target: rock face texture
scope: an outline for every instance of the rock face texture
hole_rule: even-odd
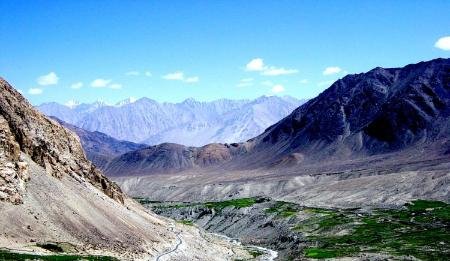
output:
[[[44,116],[35,109],[13,88],[4,80],[0,78],[0,119],[2,134],[2,144],[1,149],[2,161],[6,161],[1,166],[8,168],[11,175],[20,177],[23,167],[19,160],[19,154],[22,152],[30,156],[32,160],[45,169],[49,175],[60,178],[64,175],[69,175],[77,179],[83,180],[87,180],[92,184],[103,191],[108,196],[120,202],[123,202],[124,196],[119,187],[114,183],[110,181],[98,170],[86,158],[77,136],[63,127],[55,121]]]
[[[450,133],[450,59],[436,59],[431,61],[408,65],[402,68],[376,68],[366,73],[349,75],[337,81],[321,94],[293,111],[290,115],[270,127],[262,134],[246,142],[237,144],[214,144],[214,153],[206,153],[209,145],[199,148],[188,148],[175,145],[149,148],[124,155],[113,160],[109,165],[115,167],[126,166],[127,172],[121,173],[150,174],[177,171],[195,167],[209,167],[220,164],[220,168],[231,170],[239,170],[259,168],[290,167],[319,163],[325,160],[345,160],[401,151],[406,148],[428,146],[432,143],[438,143],[438,151],[444,147],[448,150]]]
[[[261,133],[269,126],[286,116],[305,101],[290,97],[263,96],[254,100],[232,100],[224,99],[207,102],[200,102],[193,99],[188,99],[180,103],[159,103],[146,97],[133,102],[129,101],[119,103],[113,106],[100,103],[88,104],[81,104],[70,107],[54,103],[47,103],[36,107],[47,115],[56,117],[64,121],[89,131],[99,131],[117,139],[153,145],[164,143],[176,143],[188,146],[202,146],[206,144],[220,142],[236,142],[245,141]]]
[[[25,190],[25,183],[28,179],[28,171],[27,169],[28,165],[21,158],[19,145],[16,141],[4,117],[0,115],[0,200],[10,202],[16,204],[22,203],[22,196]]]
[[[253,140],[255,152],[260,153],[267,150],[278,156],[285,156],[291,153],[300,153],[311,159],[330,158],[328,157],[344,158],[356,155],[371,155],[401,150],[407,147],[434,141],[441,138],[449,139],[450,133],[449,117],[450,113],[450,59],[438,59],[393,69],[376,68],[368,72],[354,75],[349,75],[337,81],[321,94],[297,109],[287,117],[271,127],[261,135]]]
[[[80,140],[87,157],[94,165],[102,170],[104,170],[107,165],[109,161],[116,157],[128,152],[148,147],[148,145],[141,144],[137,144],[132,142],[125,141],[121,141],[113,138],[103,133],[99,132],[91,132],[77,127],[68,123],[62,121],[54,117],[51,117],[63,126],[72,131],[76,133]]]

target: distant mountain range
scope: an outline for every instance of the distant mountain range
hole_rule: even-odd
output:
[[[166,142],[183,144],[189,146],[200,146],[210,143],[220,142],[225,143],[245,141],[261,133],[268,127],[289,114],[297,107],[305,102],[305,100],[298,100],[292,97],[263,96],[253,100],[234,100],[224,99],[208,102],[200,102],[193,99],[188,99],[180,103],[160,103],[147,98],[142,98],[138,100],[128,99],[120,102],[115,105],[108,105],[102,102],[98,102],[90,104],[79,104],[72,101],[68,106],[57,103],[46,103],[36,107],[47,116],[54,116],[63,121],[88,131],[99,131],[119,140],[124,140],[152,145]]]
[[[408,65],[402,68],[376,68],[366,73],[349,75],[337,81],[321,94],[294,110],[291,114],[270,127],[261,134],[246,142],[229,144],[211,144],[200,147],[187,147],[175,144],[163,144],[126,153],[110,162],[106,171],[107,175],[118,176],[124,173],[138,175],[174,172],[191,169],[215,166],[221,170],[251,169],[265,167],[283,166],[290,167],[327,162],[333,160],[346,160],[399,151],[413,147],[420,149],[433,148],[427,155],[435,153],[441,155],[447,153],[450,149],[450,59],[436,59],[431,61]]]

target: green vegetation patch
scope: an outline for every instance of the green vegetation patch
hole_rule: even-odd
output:
[[[163,204],[152,206],[152,208],[157,209],[177,209],[189,207],[197,205],[200,205],[198,204],[193,204],[185,203],[187,204],[179,203],[165,203],[167,204]]]
[[[314,232],[317,234],[325,232],[332,230],[341,229],[342,226],[348,227],[355,222],[356,213],[351,210],[336,210],[328,209],[308,208],[304,208],[300,211],[310,216],[292,228],[294,231],[309,232]]]
[[[274,214],[279,217],[286,218],[296,215],[299,210],[300,209],[298,205],[293,203],[281,201],[276,201],[274,205],[271,207],[266,209],[265,212],[268,213]]]
[[[241,208],[251,207],[256,204],[271,200],[266,198],[260,197],[254,197],[252,198],[244,198],[234,199],[223,201],[214,201],[202,203],[200,202],[195,202],[191,203],[187,202],[165,202],[153,201],[143,198],[135,198],[138,202],[144,205],[152,205],[151,207],[156,210],[161,209],[177,209],[190,207],[197,206],[202,206],[209,209],[213,209],[217,211],[223,210],[223,209],[228,207]]]
[[[256,249],[249,249],[246,251],[248,251],[250,255],[254,258],[256,258],[264,254],[265,253]]]
[[[64,242],[46,242],[44,243],[40,243],[36,244],[37,246],[52,252],[59,253],[67,253],[76,252],[76,247],[72,244]]]
[[[196,206],[202,206],[206,208],[213,209],[217,211],[223,210],[223,209],[228,207],[241,208],[245,208],[261,202],[261,199],[257,198],[238,198],[240,199],[235,199],[223,201],[214,201],[203,203],[166,203],[154,206],[152,207],[156,209],[161,209],[174,208],[174,209],[191,207]]]
[[[371,213],[357,213],[353,211],[344,211],[330,210],[315,212],[313,213],[326,213],[320,217],[314,216],[293,228],[302,231],[305,227],[313,228],[314,233],[306,237],[314,247],[307,248],[304,252],[305,257],[321,259],[336,257],[353,256],[363,252],[382,253],[399,256],[413,256],[422,260],[447,260],[450,256],[450,230],[448,216],[450,205],[443,202],[418,200],[407,204],[401,209],[394,210],[390,209],[378,209]],[[344,224],[351,224],[350,232],[342,235],[323,233],[330,229],[339,230],[339,226]]]
[[[419,217],[425,217],[427,221],[438,220],[445,222],[450,222],[450,205],[443,202],[437,201],[417,200],[412,202],[405,205],[409,213],[417,213]]]
[[[257,198],[241,198],[239,199],[235,199],[224,201],[212,202],[208,202],[204,203],[204,206],[211,209],[219,210],[219,211],[223,209],[228,207],[241,208],[251,207],[253,205],[257,203],[262,203],[261,199]]]
[[[80,260],[93,261],[118,261],[118,259],[112,257],[104,256],[95,256],[91,255],[87,256],[77,255],[39,255],[20,253],[12,252],[8,250],[0,249],[0,260],[5,261],[14,261],[31,260],[54,261],[76,261]]]
[[[59,244],[55,243],[41,243],[43,244],[38,244],[36,245],[44,249],[48,250],[52,252],[57,252],[61,253],[65,251],[64,250]]]
[[[184,219],[185,220],[177,220],[178,223],[186,225],[192,226],[194,225],[193,221]]]
[[[332,249],[314,248],[310,248],[305,251],[305,256],[311,258],[321,259],[328,258],[334,258],[348,255],[349,254],[353,253],[353,249],[347,250],[349,249]]]
[[[157,201],[151,200],[147,198],[137,197],[132,198],[138,202],[143,205],[152,204],[162,203],[161,201]]]

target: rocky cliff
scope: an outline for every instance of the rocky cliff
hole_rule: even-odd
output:
[[[0,107],[2,138],[2,146],[1,148],[4,160],[9,159],[9,162],[3,163],[3,167],[9,165],[10,175],[19,177],[23,176],[23,164],[20,163],[20,152],[29,155],[33,161],[45,169],[48,174],[59,178],[65,175],[69,175],[77,179],[83,180],[87,180],[92,184],[100,189],[110,197],[122,203],[125,198],[118,186],[109,180],[87,160],[77,136],[63,127],[55,121],[44,116],[33,108],[22,96],[3,79],[0,78]],[[21,199],[13,199],[16,203]],[[26,178],[17,178],[19,179],[26,180]]]
[[[20,151],[20,147],[11,131],[8,124],[3,116],[0,116],[0,200],[10,202],[16,204],[22,203],[22,196],[25,190],[25,182],[28,181],[28,165],[21,158]]]

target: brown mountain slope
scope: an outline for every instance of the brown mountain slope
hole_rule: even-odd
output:
[[[134,142],[124,141],[118,140],[112,137],[100,132],[96,131],[94,132],[88,131],[65,122],[55,117],[50,117],[66,128],[76,133],[80,140],[82,146],[86,154],[86,156],[98,169],[104,170],[109,161],[118,156],[128,152],[148,147],[148,145],[133,143]]]
[[[86,159],[77,136],[54,121],[37,112],[25,99],[4,80],[0,78],[0,244],[0,248],[4,248],[41,254],[49,254],[39,244],[54,242],[70,245],[70,252],[78,254],[97,254],[114,256],[124,260],[151,260],[176,246],[180,248],[170,256],[180,260],[226,260],[247,258],[249,254],[241,249],[236,249],[232,244],[216,239],[205,239],[197,229],[179,225],[147,212],[138,204],[126,196],[115,183],[110,181]]]
[[[321,94],[293,111],[290,115],[270,127],[262,134],[244,143],[234,144],[211,144],[199,148],[187,147],[173,144],[169,146],[164,144],[127,153],[112,160],[105,172],[110,176],[143,175],[178,172],[191,169],[202,168],[236,170],[293,166],[320,163],[324,160],[331,161],[346,160],[393,152],[398,152],[411,147],[422,146],[450,138],[450,59],[436,59],[430,61],[413,64],[400,68],[377,68],[365,73],[348,75],[337,81]],[[212,145],[214,150],[209,152]]]
[[[173,154],[169,148],[163,145],[145,149],[146,154],[141,150],[125,154],[112,161],[114,178],[127,193],[160,201],[205,201],[254,196],[266,196],[310,206],[357,207],[372,205],[400,205],[410,200],[421,198],[450,201],[450,59],[436,59],[399,68],[377,68],[365,73],[346,76],[339,80],[318,96],[295,110],[287,117],[270,127],[262,134],[244,143],[231,145],[217,145],[221,150],[238,151],[229,157],[208,165],[193,164],[180,171],[173,162],[198,162],[194,156],[199,154]],[[205,152],[204,156],[207,163],[210,155]],[[189,150],[203,151],[203,147]],[[187,150],[179,146],[177,151]]]
[[[48,174],[60,178],[65,175],[69,175],[77,179],[86,179],[92,184],[102,190],[109,196],[117,201],[122,202],[124,197],[119,187],[115,184],[111,182],[86,159],[78,138],[69,131],[54,121],[44,116],[33,108],[23,97],[4,80],[0,79],[1,96],[0,97],[0,113],[3,119],[3,129],[4,129],[9,141],[6,145],[10,147],[19,147],[22,152],[30,156],[32,160],[45,169]],[[10,159],[17,165],[18,164],[19,150],[15,149]]]

